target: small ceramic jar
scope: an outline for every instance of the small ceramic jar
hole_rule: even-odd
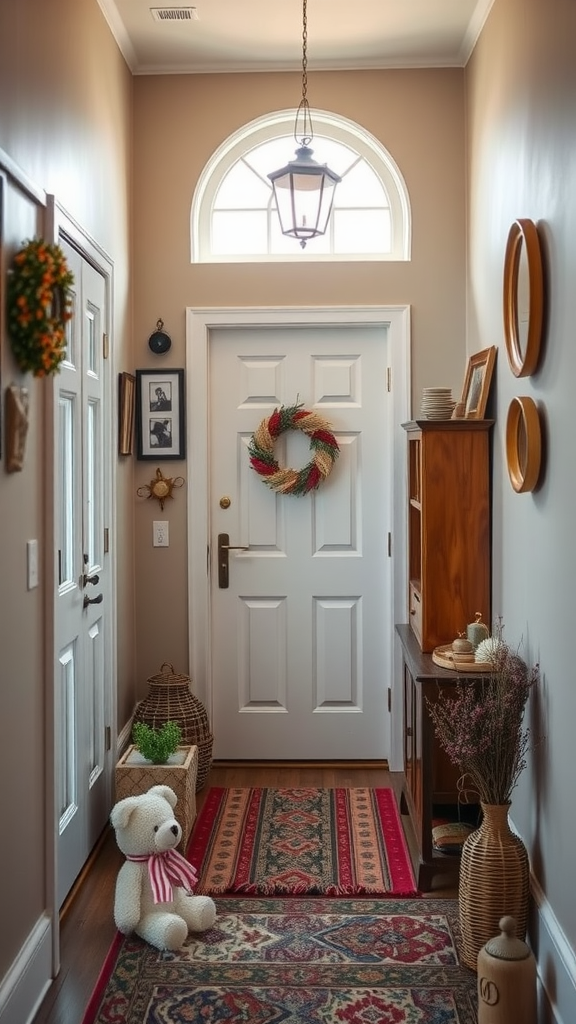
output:
[[[474,649],[470,640],[463,636],[458,636],[452,643],[452,651],[456,654],[472,654]]]
[[[454,663],[462,664],[474,661],[474,649],[472,643],[463,635],[461,635],[452,642],[452,650]]]
[[[469,641],[472,643],[474,650],[478,647],[479,643],[489,637],[489,631],[487,625],[481,621],[481,612],[475,612],[475,621],[467,626],[466,634]]]

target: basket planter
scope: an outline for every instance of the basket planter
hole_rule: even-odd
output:
[[[177,801],[174,814],[182,829],[182,836],[178,849],[184,854],[190,833],[196,817],[196,787],[198,764],[198,746],[181,746],[166,764],[154,764],[144,759],[135,746],[131,745],[116,765],[115,776],[116,800],[145,793],[154,785],[167,785],[176,793]]]
[[[180,726],[183,744],[195,744],[198,748],[198,768],[196,782],[196,791],[201,790],[206,781],[212,762],[213,737],[211,733],[206,709],[200,700],[190,690],[191,680],[189,676],[175,672],[172,664],[164,663],[159,673],[148,678],[149,690],[148,696],[137,705],[133,718],[134,722],[142,722],[157,730],[168,721],[174,721]]]

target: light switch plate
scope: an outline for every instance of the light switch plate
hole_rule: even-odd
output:
[[[153,547],[169,547],[169,525],[168,521],[153,521]]]
[[[27,558],[27,590],[35,589],[39,584],[38,565],[38,541],[34,539],[26,542]]]

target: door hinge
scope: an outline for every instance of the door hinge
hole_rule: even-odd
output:
[[[392,707],[392,694],[391,687],[387,687],[387,700],[388,712],[391,713]]]
[[[105,730],[105,750],[108,751],[111,749],[111,727],[106,725]]]
[[[391,367],[387,367],[386,372],[386,383],[387,391],[391,393]]]
[[[392,551],[392,539],[391,532],[388,532],[387,539],[387,551],[388,557],[391,557]]]
[[[109,528],[104,528],[104,552],[105,554],[109,553]]]
[[[108,335],[104,332],[102,337],[103,345],[103,359],[106,360],[109,358],[109,342]]]

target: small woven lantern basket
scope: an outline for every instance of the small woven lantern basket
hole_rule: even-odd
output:
[[[198,792],[205,785],[212,762],[213,737],[211,733],[206,709],[200,700],[190,690],[191,680],[189,676],[175,672],[172,664],[164,662],[159,673],[148,678],[149,690],[148,696],[137,705],[134,715],[134,722],[142,722],[153,728],[160,728],[168,721],[176,722],[180,726],[182,733],[181,744],[186,745],[196,745],[198,749],[198,768],[196,786]]]

